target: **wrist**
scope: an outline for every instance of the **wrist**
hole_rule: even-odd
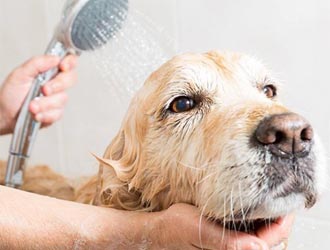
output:
[[[159,238],[162,235],[160,230],[158,230],[160,222],[158,223],[160,217],[158,212],[150,213],[145,212],[123,211],[110,208],[105,208],[102,212],[98,207],[98,214],[96,219],[92,216],[88,218],[82,223],[81,228],[88,228],[88,231],[84,230],[80,233],[80,235],[91,249],[115,249],[119,250],[134,249],[147,249],[154,250],[159,249]]]

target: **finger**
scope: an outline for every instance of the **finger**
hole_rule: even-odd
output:
[[[71,70],[75,68],[77,64],[77,56],[75,55],[69,54],[71,55],[66,56],[62,61],[59,66],[60,70],[64,72]]]
[[[38,98],[36,98],[30,103],[29,110],[33,115],[36,115],[40,113],[44,113],[54,109],[62,109],[66,103],[68,98],[66,93],[64,92],[60,92],[62,93],[55,94],[50,96]]]
[[[257,237],[265,241],[270,246],[274,246],[279,244],[287,239],[288,239],[292,226],[293,225],[295,216],[292,214],[284,217],[280,218],[271,224],[272,225],[265,226],[259,229],[256,233]]]
[[[212,249],[235,250],[268,250],[269,248],[265,242],[252,235],[246,233],[230,230],[225,229],[218,225],[211,230],[212,231],[207,230],[212,228],[208,224],[207,228],[209,229],[204,230],[204,234],[201,230],[201,241],[197,244],[202,248]]]
[[[42,55],[44,56],[40,56],[34,57],[24,63],[24,64],[17,68],[16,73],[22,75],[26,77],[34,78],[39,74],[51,69],[52,68],[57,67],[60,62],[60,58],[56,56],[50,55]]]
[[[43,124],[43,126],[48,126],[57,121],[62,117],[64,110],[65,109],[53,109],[55,110],[50,110],[46,112],[42,113],[39,113],[33,117],[35,120]]]
[[[271,250],[287,250],[287,241],[283,241],[285,242],[282,242],[275,246],[271,247]]]
[[[59,93],[67,89],[73,85],[77,82],[77,75],[76,71],[66,71],[68,72],[63,72],[59,74],[53,79],[45,84],[42,88],[42,93],[46,96],[52,95],[56,93]]]

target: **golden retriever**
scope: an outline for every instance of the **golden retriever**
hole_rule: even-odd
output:
[[[280,94],[278,82],[260,62],[253,58],[242,54],[212,51],[204,54],[185,54],[174,57],[149,76],[143,86],[134,97],[119,132],[107,149],[103,157],[97,159],[101,162],[99,173],[75,190],[75,201],[128,210],[158,211],[180,202],[196,205],[205,216],[235,227],[241,227],[240,222],[245,221],[244,227],[254,227],[250,222],[262,219],[274,219],[301,208],[311,208],[317,200],[325,184],[325,158],[319,141],[309,123],[299,115],[292,112],[277,100]],[[67,199],[72,199],[74,190],[62,183],[60,187],[68,192]],[[41,192],[36,189],[29,187],[28,191]],[[55,189],[52,183],[47,190]]]

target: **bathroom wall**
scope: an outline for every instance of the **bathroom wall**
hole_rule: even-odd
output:
[[[330,134],[330,116],[329,82],[330,34],[329,30],[330,18],[330,2],[326,0],[313,1],[303,0],[270,0],[266,1],[260,0],[223,0],[219,1],[211,0],[131,0],[131,12],[136,22],[146,26],[152,31],[152,36],[146,35],[146,39],[157,41],[163,51],[159,57],[165,58],[179,52],[194,51],[204,51],[212,49],[241,51],[254,55],[263,60],[284,83],[284,100],[288,105],[308,118],[317,130],[329,154]],[[111,74],[111,67],[128,60],[123,55],[115,56],[119,53],[121,44],[125,44],[130,37],[127,36],[115,44],[119,49],[105,55],[97,57],[87,53],[79,59],[79,83],[69,92],[70,100],[63,119],[55,125],[40,132],[33,153],[31,164],[44,163],[69,176],[86,175],[96,171],[98,165],[89,152],[100,155],[117,131],[131,95],[120,91],[113,82],[123,83],[135,80],[133,90],[141,85],[145,76],[156,67],[157,63],[151,64],[139,72],[133,66],[123,65],[124,70],[122,76],[113,78],[102,71],[102,67],[95,67],[95,63],[98,59],[107,65]],[[11,69],[33,55],[41,54],[50,38],[64,1],[38,0],[0,0],[0,79],[2,80]],[[291,249],[309,250],[314,249],[328,249],[327,237],[330,230],[330,216],[327,211],[330,204],[329,195],[325,195],[322,201],[310,211],[303,211],[298,217],[291,241]],[[6,158],[10,140],[9,136],[0,138],[0,158]],[[149,58],[147,52],[144,61]]]

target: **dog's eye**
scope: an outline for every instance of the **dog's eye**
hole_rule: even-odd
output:
[[[272,98],[276,96],[277,92],[276,94],[276,87],[273,85],[267,85],[263,87],[263,91],[268,98]]]
[[[196,105],[195,101],[192,99],[191,98],[182,96],[183,97],[178,97],[172,101],[172,102],[170,105],[170,109],[172,112],[179,113],[188,111],[194,108]]]

